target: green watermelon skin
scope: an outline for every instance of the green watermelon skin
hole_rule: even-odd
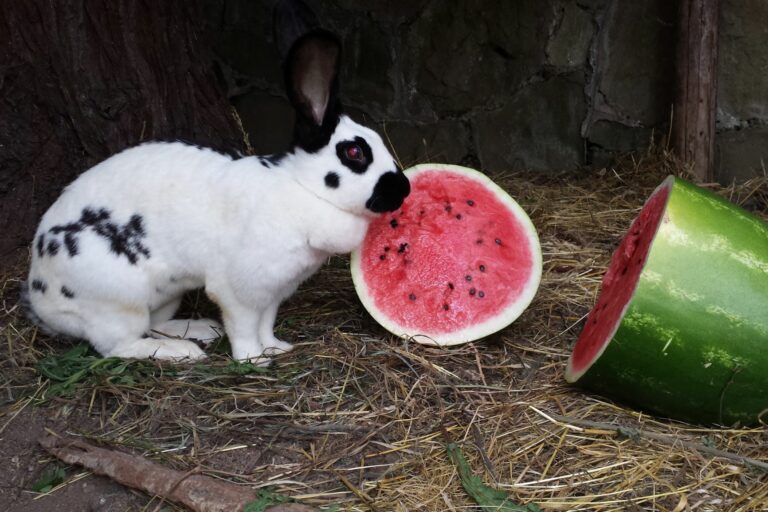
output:
[[[669,177],[660,188],[669,187],[668,202],[630,302],[613,337],[587,368],[574,368],[570,360],[565,379],[596,392],[659,415],[692,423],[747,426],[768,422],[768,226],[752,215],[713,194],[677,178]]]

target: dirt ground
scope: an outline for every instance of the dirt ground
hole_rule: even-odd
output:
[[[682,424],[629,409],[564,384],[563,370],[583,318],[593,304],[610,255],[651,190],[670,169],[666,164],[633,162],[624,170],[533,179],[518,175],[495,177],[528,211],[539,232],[544,256],[544,273],[539,294],[525,313],[513,325],[482,341],[449,349],[427,347],[389,336],[365,312],[355,295],[345,258],[335,258],[280,309],[277,332],[297,345],[293,352],[276,357],[274,365],[264,370],[234,366],[220,348],[204,365],[172,365],[149,362],[114,363],[101,367],[89,353],[71,359],[67,354],[77,342],[52,340],[40,334],[21,316],[16,302],[25,262],[5,273],[0,289],[0,461],[0,511],[104,512],[182,510],[173,505],[54,460],[36,444],[45,428],[77,436],[111,449],[129,452],[182,471],[193,470],[254,489],[266,488],[326,510],[387,512],[480,510],[464,491],[444,449],[449,438],[461,446],[474,473],[520,503],[536,503],[542,510],[698,512],[759,512],[768,510],[768,475],[738,457],[766,460],[768,429],[718,429]],[[725,192],[763,218],[768,218],[768,183],[767,179],[746,190]],[[52,468],[63,468],[64,478],[48,493],[34,492],[34,486]],[[737,459],[714,458],[694,448],[703,444],[735,454]],[[193,293],[185,307],[188,312],[205,312],[208,304]],[[603,426],[575,427],[568,420],[593,421]],[[73,381],[69,389],[60,387],[68,377]]]

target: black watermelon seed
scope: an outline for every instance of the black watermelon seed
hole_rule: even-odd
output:
[[[398,249],[398,253],[404,253],[408,246],[408,243],[401,243]]]
[[[479,267],[479,269],[481,272],[485,272],[486,268],[484,264],[483,266],[482,263]]]
[[[497,238],[496,237],[495,242],[497,245],[501,245],[502,242],[501,239]]]
[[[443,309],[446,311],[450,310],[449,309],[449,305],[447,304],[443,304]]]
[[[471,207],[475,205],[475,202],[474,201],[470,199],[471,200],[467,200],[467,204]]]
[[[477,239],[475,243],[478,245],[481,245],[483,242],[483,240],[481,239]]]
[[[416,299],[416,295],[414,293],[410,293],[412,294],[409,294],[409,298],[411,301],[415,301]]]
[[[444,208],[446,212],[450,213],[452,210],[452,206],[450,205],[446,205]]]
[[[626,275],[628,269],[626,268],[628,267],[624,267],[621,272],[622,275]]]
[[[420,210],[419,215],[423,216],[424,214],[425,216],[425,212],[422,208],[422,210]]]
[[[392,228],[396,228],[398,226],[398,222],[397,220],[393,218],[390,222],[390,225]]]
[[[453,290],[454,288],[454,284],[451,282],[449,282],[448,285],[449,289]]]
[[[483,291],[479,291],[478,293],[478,297],[483,298],[485,295]]]
[[[382,261],[386,259],[386,255],[385,254],[381,254],[379,257]]]
[[[476,290],[473,286],[473,288],[470,288],[469,293],[472,297],[473,296],[476,294]]]
[[[383,250],[386,252],[387,252],[391,249],[390,248],[389,246],[385,246]]]
[[[456,217],[457,220],[461,220],[462,219],[462,215],[461,214],[457,214]]]
[[[472,280],[472,276],[470,275],[466,275],[465,278],[466,281],[471,282]]]

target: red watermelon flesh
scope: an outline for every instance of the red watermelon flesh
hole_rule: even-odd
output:
[[[353,254],[352,268],[356,287],[363,303],[376,320],[396,335],[414,336],[420,342],[444,345],[469,341],[489,334],[511,323],[529,305],[538,286],[541,272],[541,255],[535,230],[524,212],[503,190],[477,171],[456,166],[427,164],[405,171],[411,183],[411,193],[399,211],[382,216],[373,222],[360,250]]]
[[[602,282],[601,291],[598,301],[589,314],[585,325],[574,348],[571,358],[570,369],[575,378],[586,370],[589,364],[599,357],[616,332],[633,295],[653,240],[663,215],[669,194],[669,188],[660,188],[647,202],[614,253]]]

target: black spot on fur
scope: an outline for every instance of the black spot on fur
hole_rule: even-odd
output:
[[[325,176],[324,180],[327,187],[335,189],[339,187],[340,180],[338,174],[334,172],[328,172]]]
[[[44,294],[47,290],[47,284],[41,280],[37,279],[36,279],[32,281],[31,286],[32,290],[38,291]]]
[[[47,248],[47,252],[50,256],[54,256],[57,254],[60,247],[60,243],[56,240],[52,239],[48,241]]]
[[[64,238],[63,236],[64,244],[70,257],[78,254],[78,244],[75,235],[83,230],[84,226],[81,220],[77,222],[55,226],[48,231],[52,234],[57,235],[64,232]],[[58,246],[52,254],[49,249],[49,254],[54,255],[58,250]]]
[[[368,143],[362,138],[358,136],[351,140],[342,141],[336,144],[336,152],[340,162],[354,172],[360,174],[364,173],[373,161],[372,151]],[[350,152],[358,153],[356,158],[350,158]]]
[[[77,239],[72,233],[66,233],[64,236],[64,243],[70,257],[79,254]]]
[[[124,255],[131,264],[136,264],[141,255],[149,260],[150,254],[149,249],[143,245],[142,240],[146,235],[142,216],[134,214],[124,226],[111,221],[111,212],[104,208],[95,209],[87,207],[82,210],[80,219],[76,222],[52,227],[49,231],[50,234],[56,235],[64,233],[63,241],[70,257],[76,256],[79,252],[77,235],[87,228],[92,229],[97,234],[109,241],[111,251],[118,256]],[[48,254],[55,255],[58,251],[60,244],[56,239],[51,239],[48,243]]]
[[[285,155],[283,154],[273,154],[271,155],[267,155],[257,156],[258,160],[265,168],[269,169],[278,165]]]
[[[75,296],[74,292],[69,289],[65,286],[62,286],[60,290],[61,294],[66,298],[73,299]]]
[[[44,249],[45,241],[44,234],[40,234],[37,239],[36,247],[39,258],[44,256]]]
[[[410,193],[410,184],[406,176],[401,172],[387,172],[380,177],[374,188],[372,195],[367,201],[365,206],[373,212],[378,213],[397,210],[402,204],[404,200]]]

